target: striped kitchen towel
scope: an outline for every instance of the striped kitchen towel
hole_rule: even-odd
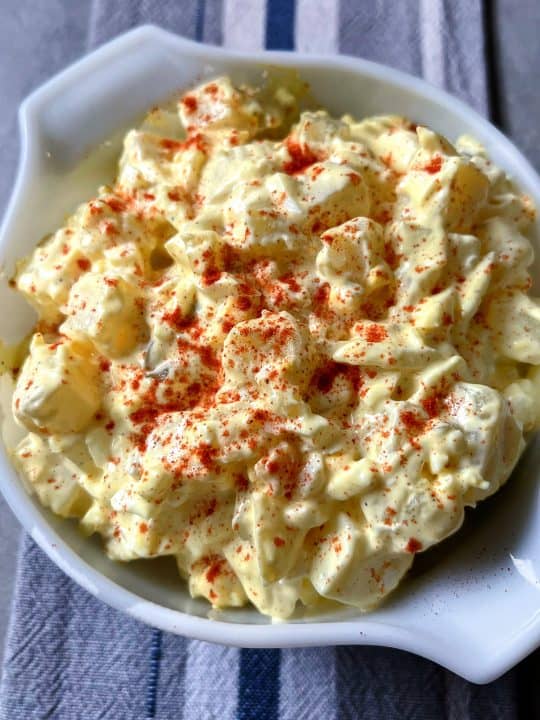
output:
[[[267,720],[430,719],[481,720],[485,719],[518,720],[524,679],[523,665],[489,686],[476,687],[428,661],[403,652],[382,648],[352,647],[274,650],[239,650],[181,638],[149,628],[98,602],[61,573],[29,539],[25,539],[20,558],[16,591],[0,689],[0,720],[27,720],[50,718],[57,720],[125,720],[158,718],[162,720]],[[265,0],[62,0],[66,14],[79,4],[88,19],[88,50],[138,24],[151,22],[197,40],[248,50],[263,47],[328,53],[343,52],[376,60],[419,75],[456,93],[483,113],[490,112],[485,57],[485,6],[478,0]],[[55,40],[69,43],[67,35]]]

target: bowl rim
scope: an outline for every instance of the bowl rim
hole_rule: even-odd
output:
[[[262,625],[232,623],[195,616],[145,600],[111,580],[79,556],[59,535],[30,501],[27,493],[2,447],[0,454],[0,472],[4,480],[0,488],[8,504],[25,529],[56,565],[82,587],[111,606],[125,612],[134,618],[159,629],[201,640],[241,647],[298,647],[352,644],[377,645],[407,650],[432,660],[473,682],[486,684],[501,675],[540,645],[540,613],[514,636],[512,643],[504,650],[488,656],[472,646],[459,653],[460,646],[449,642],[445,644],[402,627],[386,623],[358,620],[317,621],[298,624],[281,623]],[[540,201],[540,177],[520,152],[500,131],[464,102],[418,78],[371,61],[347,56],[310,55],[280,51],[241,52],[190,41],[154,25],[143,25],[112,40],[53,77],[35,90],[22,103],[19,110],[21,148],[16,179],[0,230],[0,247],[4,246],[23,207],[25,187],[39,149],[39,118],[41,109],[49,100],[51,95],[80,81],[95,69],[144,44],[166,46],[174,51],[211,62],[231,59],[260,64],[291,65],[300,68],[323,66],[353,72],[397,86],[413,94],[427,97],[439,105],[463,116],[471,126],[480,128],[482,136],[489,136],[500,153],[509,158],[533,196]]]

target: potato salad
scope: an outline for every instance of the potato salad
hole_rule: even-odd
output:
[[[454,146],[435,131],[397,116],[335,118],[324,109],[302,110],[301,85],[236,86],[224,77],[205,83],[149,114],[142,126],[126,133],[115,184],[103,187],[18,265],[12,284],[37,311],[38,319],[16,378],[12,413],[27,433],[13,453],[16,466],[43,504],[62,517],[77,517],[85,534],[99,533],[109,558],[121,561],[172,555],[193,596],[206,598],[215,609],[253,604],[261,613],[280,619],[334,601],[369,611],[397,586],[416,556],[460,528],[465,509],[492,494],[505,482],[524,448],[524,436],[540,426],[540,301],[529,296],[534,207],[471,137],[460,138]]]

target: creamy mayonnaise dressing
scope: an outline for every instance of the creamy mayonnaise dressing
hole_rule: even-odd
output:
[[[85,532],[101,534],[109,557],[121,561],[172,554],[193,595],[206,597],[215,608],[253,603],[263,614],[290,617],[299,601],[311,607],[323,597],[368,610],[396,587],[418,553],[443,539],[462,525],[464,509],[496,491],[508,476],[524,447],[524,434],[540,426],[540,303],[527,295],[533,251],[527,235],[535,214],[530,200],[518,192],[473,139],[463,137],[455,147],[434,132],[399,117],[334,118],[324,111],[298,113],[296,94],[281,86],[271,92],[235,86],[223,77],[184,94],[177,106],[153,110],[142,128],[127,133],[115,187],[105,187],[19,265],[14,282],[40,315],[12,397],[15,419],[29,432],[13,453],[16,464],[43,503],[60,515],[78,517]]]

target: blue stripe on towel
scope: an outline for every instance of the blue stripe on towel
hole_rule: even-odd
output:
[[[272,649],[242,649],[240,658],[238,702],[238,720],[277,720],[279,708],[279,675],[281,656],[281,651]]]
[[[152,634],[151,646],[146,701],[146,706],[147,720],[152,720],[156,717],[157,694],[157,690],[159,675],[159,669],[161,657],[162,631],[155,629]]]
[[[204,38],[204,26],[205,4],[205,0],[199,0],[196,13],[195,24],[195,38],[198,42],[202,42]]]
[[[279,712],[279,684],[281,651],[273,649],[242,649],[240,657],[238,700],[238,720],[277,720]],[[266,26],[265,43],[267,49],[276,49],[293,50],[294,46],[295,0],[266,0]]]
[[[266,21],[266,36],[265,40],[267,49],[275,49],[290,50],[294,49],[295,6],[295,0],[267,0]]]

